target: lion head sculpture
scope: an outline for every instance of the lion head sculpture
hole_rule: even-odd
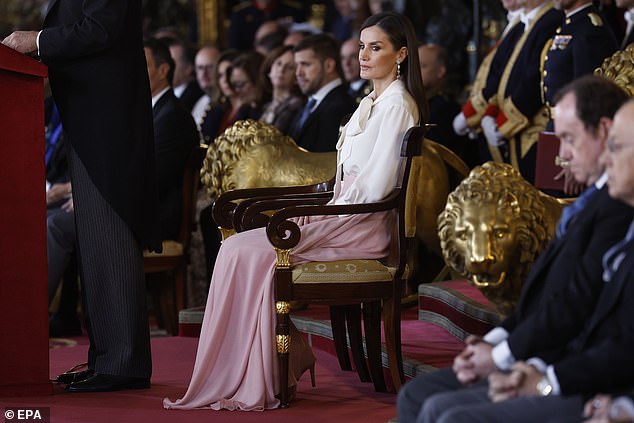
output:
[[[310,153],[298,147],[292,138],[284,135],[276,128],[263,122],[252,120],[242,120],[227,128],[209,147],[201,171],[201,181],[207,188],[208,195],[213,199],[222,193],[234,189],[279,186],[306,185],[329,180],[335,175],[336,153]],[[302,163],[299,167],[302,171],[298,172],[298,163]]]
[[[489,162],[473,169],[469,175],[449,196],[444,211],[438,216],[438,227],[443,256],[447,264],[475,284],[491,302],[496,305],[500,313],[506,315],[513,309],[518,299],[522,284],[532,264],[552,236],[563,205],[557,200],[542,193],[526,181],[511,165]]]

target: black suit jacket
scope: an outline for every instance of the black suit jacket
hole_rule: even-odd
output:
[[[200,143],[197,127],[191,115],[179,101],[171,89],[160,97],[153,109],[155,150],[156,157],[159,197],[159,204],[158,213],[160,217],[162,239],[175,239],[179,233],[181,216],[182,178],[187,159],[193,148]]]
[[[603,286],[602,278],[603,268],[601,262],[604,252],[624,237],[630,222],[634,217],[634,209],[609,197],[606,186],[604,186],[570,225],[562,239],[554,238],[533,265],[526,280],[516,310],[501,324],[510,334],[508,340],[509,346],[516,359],[526,359],[538,354],[559,349],[580,332],[593,310]]]
[[[562,358],[553,363],[562,394],[594,394],[599,392],[616,393],[632,387],[634,383],[634,321],[633,317],[634,303],[634,243],[631,242],[626,251],[626,256],[611,281],[605,284],[593,315],[583,330],[566,348]]]
[[[205,94],[197,82],[192,80],[187,85],[185,89],[182,93],[178,98],[188,111],[191,112],[194,106],[199,99]]]
[[[115,2],[104,0],[51,0],[39,40],[39,52],[43,62],[48,66],[50,83],[54,98],[59,110],[66,137],[80,157],[91,179],[106,200],[129,226],[142,245],[160,250],[159,226],[155,211],[158,201],[156,185],[150,90],[142,40],[141,15],[141,2],[134,0],[123,0]]]
[[[298,133],[294,133],[293,137],[298,145],[312,152],[321,152],[334,151],[338,139],[339,129],[343,118],[354,111],[355,105],[354,100],[348,95],[346,86],[342,84],[332,89],[320,103],[316,109],[311,113]],[[295,127],[302,111],[300,109],[291,127]]]

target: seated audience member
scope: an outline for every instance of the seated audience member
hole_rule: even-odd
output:
[[[212,104],[203,119],[200,128],[206,143],[210,143],[227,128],[237,121],[244,119],[256,119],[260,117],[265,94],[261,81],[260,71],[264,57],[255,51],[240,53],[228,51],[220,55],[218,63],[218,84],[223,96],[218,103]]]
[[[292,28],[287,36],[284,40],[283,45],[285,45],[293,47],[297,45],[302,40],[308,36],[313,34],[314,32],[306,30],[294,30]]]
[[[634,215],[633,209],[620,201],[610,198],[606,184],[605,165],[601,160],[614,114],[627,99],[627,94],[612,82],[600,77],[588,76],[575,81],[562,89],[555,107],[555,129],[562,141],[560,155],[568,160],[575,179],[590,186],[574,204],[564,209],[554,237],[532,267],[524,283],[517,307],[501,324],[482,338],[468,337],[466,348],[455,358],[453,367],[417,377],[402,388],[398,396],[398,409],[400,422],[426,421],[440,411],[433,400],[437,396],[458,394],[472,386],[485,391],[478,393],[477,399],[484,401],[486,397],[486,379],[495,369],[510,370],[514,362],[564,347],[576,337],[590,318],[604,286],[602,256],[617,242],[622,239]],[[546,421],[532,415],[534,421]]]
[[[240,53],[234,50],[226,50],[220,54],[216,63],[214,78],[218,92],[218,96],[217,100],[212,100],[208,102],[206,107],[200,117],[197,121],[204,143],[208,144],[214,141],[214,140],[220,132],[220,128],[225,115],[229,113],[232,109],[239,108],[240,104],[238,97],[229,84],[228,79],[228,72],[231,66],[232,60],[237,57]]]
[[[268,55],[274,49],[282,45],[288,34],[287,28],[277,21],[265,21],[258,29],[255,35],[253,49],[264,56]]]
[[[306,38],[293,48],[297,82],[304,95],[308,97],[306,105],[296,116],[292,124],[291,135],[298,145],[309,151],[316,152],[334,151],[338,139],[339,129],[343,119],[354,111],[354,101],[348,96],[346,88],[341,79],[342,74],[339,51],[339,47],[336,40],[327,34],[316,34]]]
[[[282,133],[287,134],[290,132],[290,127],[293,119],[297,113],[303,106],[304,100],[296,81],[294,57],[291,46],[281,46],[271,52],[267,58],[263,66],[263,72],[269,79],[272,92],[272,98],[270,102],[264,105],[261,120],[278,128]]]
[[[168,46],[171,56],[175,63],[173,86],[174,95],[180,100],[187,110],[191,112],[194,106],[205,93],[200,87],[196,79],[195,70],[195,62],[196,50],[187,42],[182,39],[173,39],[169,38],[164,41]]]
[[[194,146],[199,144],[199,135],[192,117],[175,96],[170,86],[174,68],[174,63],[166,46],[155,38],[145,41],[145,51],[152,98],[156,163],[159,198],[159,213],[163,239],[175,239],[178,235],[181,218],[181,193],[183,173],[187,159]],[[75,227],[72,200],[71,198],[62,212],[49,215],[47,222],[47,235],[49,274],[49,294],[54,293],[75,248]]]
[[[220,50],[215,46],[211,45],[207,45],[200,48],[196,54],[195,59],[195,69],[196,81],[205,94],[199,98],[192,108],[191,113],[197,125],[200,126],[204,115],[212,102],[218,101],[220,94],[220,90],[217,83],[217,65],[220,54]]]
[[[359,42],[358,38],[350,38],[342,43],[340,49],[340,56],[342,67],[344,77],[348,85],[348,93],[355,102],[357,104],[372,91],[371,81],[365,80],[360,77],[359,52]]]
[[[426,137],[446,146],[470,164],[474,164],[474,160],[465,156],[468,141],[467,137],[456,134],[453,128],[453,117],[460,113],[461,107],[448,91],[447,82],[447,53],[444,47],[434,44],[420,45],[418,50],[422,76],[426,91],[430,114],[429,123],[435,125],[428,130]]]

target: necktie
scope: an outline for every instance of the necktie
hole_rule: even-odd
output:
[[[302,128],[303,127],[305,122],[309,116],[313,108],[316,103],[316,99],[312,97],[311,96],[308,100],[308,101],[303,110],[299,120],[297,124],[296,132],[299,132]]]
[[[563,237],[571,220],[579,214],[583,210],[590,200],[598,191],[596,187],[593,185],[588,188],[579,196],[575,202],[563,209],[561,217],[557,225],[556,233],[559,238]]]
[[[609,282],[625,257],[625,249],[634,236],[634,222],[633,220],[624,239],[620,241],[608,250],[604,255],[602,261],[604,271],[603,274],[603,278],[604,282]]]

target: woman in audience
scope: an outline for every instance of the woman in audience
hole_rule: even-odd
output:
[[[227,117],[226,125],[221,128],[221,132],[238,120],[247,119],[257,119],[261,116],[263,104],[268,100],[268,93],[262,82],[260,74],[260,70],[264,61],[264,56],[255,51],[251,51],[240,54],[233,60],[227,74],[229,86],[237,96],[238,100],[231,112]]]
[[[164,400],[164,407],[185,409],[200,408],[243,410],[261,410],[275,408],[279,405],[276,395],[277,362],[274,335],[273,275],[275,267],[275,253],[266,236],[265,229],[261,228],[232,235],[222,244],[213,273],[192,379],[184,397],[176,401]],[[353,204],[373,202],[385,198],[394,188],[397,178],[402,140],[407,129],[426,120],[427,112],[413,27],[407,17],[394,13],[373,15],[363,23],[360,38],[361,77],[373,81],[374,91],[364,98],[344,129],[337,145],[338,153],[337,177],[331,204]],[[303,217],[295,221],[302,226],[301,240],[292,253],[291,262],[343,260],[357,257],[380,258],[387,256],[393,225],[393,214],[386,212],[370,214]],[[313,368],[315,357],[295,328],[291,332],[289,386],[295,386],[303,371]]]
[[[210,102],[201,120],[200,131],[206,143],[211,143],[227,127],[228,117],[234,109],[239,109],[241,102],[237,93],[233,90],[228,81],[228,73],[232,62],[240,53],[235,50],[226,50],[218,58],[216,70],[216,84],[219,89],[220,95],[217,102]]]
[[[292,121],[297,112],[303,107],[304,100],[296,82],[294,58],[292,50],[293,46],[282,46],[271,52],[266,61],[263,67],[263,72],[269,79],[272,90],[272,100],[264,106],[261,120],[278,128],[282,133],[287,134],[289,133]]]

